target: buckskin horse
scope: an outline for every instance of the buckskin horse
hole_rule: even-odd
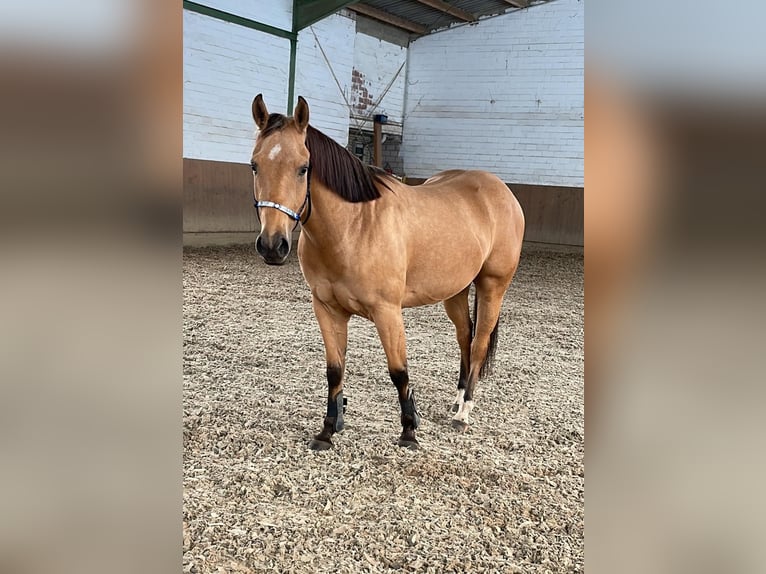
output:
[[[327,408],[322,429],[308,445],[316,451],[333,448],[331,437],[343,428],[343,388],[349,317],[356,314],[374,322],[387,358],[388,371],[399,396],[402,431],[398,445],[413,449],[419,447],[415,432],[420,420],[408,374],[402,308],[443,302],[448,318],[454,323],[461,353],[459,377],[452,424],[457,430],[467,431],[478,380],[487,371],[495,351],[501,302],[518,266],[524,230],[524,215],[516,198],[501,179],[485,171],[450,170],[439,173],[418,186],[408,186],[381,170],[364,164],[350,152],[309,124],[309,105],[300,96],[293,117],[269,113],[260,93],[252,102],[252,112],[258,131],[251,162],[254,178],[254,201],[261,225],[255,248],[266,264],[283,265],[291,250],[292,231],[302,223],[297,249],[302,272],[311,291],[313,307],[324,342],[328,388]],[[472,323],[468,300],[470,284],[475,286],[474,319]]]

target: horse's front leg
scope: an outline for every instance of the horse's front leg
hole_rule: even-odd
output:
[[[313,302],[314,311],[319,324],[325,347],[328,388],[327,410],[322,429],[308,445],[312,450],[326,450],[334,447],[331,439],[332,435],[343,429],[343,385],[348,326],[350,315],[343,310],[326,304],[314,297]]]
[[[389,375],[397,390],[401,411],[401,422],[403,430],[397,445],[413,449],[418,449],[418,442],[415,435],[415,431],[419,425],[420,418],[416,408],[413,390],[410,387],[407,367],[405,335],[401,307],[390,306],[376,310],[372,317],[375,324],[387,358]]]

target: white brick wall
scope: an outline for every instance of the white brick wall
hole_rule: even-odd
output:
[[[508,182],[546,185],[583,186],[584,34],[584,6],[581,0],[558,0],[482,21],[478,25],[458,27],[418,39],[410,45],[402,154],[407,175],[413,177],[427,177],[440,170],[452,168],[472,168],[489,170]]]
[[[431,35],[414,41],[409,48],[409,86],[403,71],[376,112],[387,114],[392,121],[405,121],[402,154],[407,175],[424,178],[440,170],[457,167],[488,169],[509,182],[581,186],[583,181],[583,2],[576,0],[557,1]],[[184,157],[244,163],[249,159],[255,133],[249,109],[253,96],[262,91],[271,111],[286,112],[290,41],[184,10]],[[364,34],[355,34],[355,21],[339,13],[312,25],[348,100],[353,103],[352,68],[362,72],[376,101],[405,57],[408,50]],[[310,29],[299,32],[295,95],[304,95],[311,105],[311,123],[344,145],[348,139],[349,112]],[[290,29],[292,0],[272,0],[254,3],[231,0],[205,0],[207,5],[285,29]]]
[[[248,163],[256,132],[251,115],[251,101],[258,92],[263,93],[270,111],[286,113],[290,46],[289,40],[184,10],[184,157],[189,158]],[[311,123],[344,145],[348,136],[348,110],[310,31],[306,29],[299,33],[296,69],[296,94],[305,96],[311,107]],[[353,62],[354,22],[347,17],[334,15],[312,26],[348,96]],[[219,0],[212,2],[204,1],[208,5],[272,25],[289,29],[291,24],[291,2],[276,0],[249,3]],[[250,10],[257,3],[260,10]]]
[[[240,16],[288,31],[292,30],[292,12],[293,0],[195,0],[200,4]]]
[[[261,91],[267,104],[283,111],[287,100],[289,40],[184,10],[184,134],[184,157],[190,158],[248,163],[252,151],[255,129],[251,113],[252,98]]]
[[[373,113],[386,114],[391,122],[402,122],[403,113],[406,66],[396,75],[398,71],[407,58],[407,49],[398,45],[364,34],[360,33],[356,35],[354,46],[354,69],[360,73],[362,83],[374,105],[382,95],[383,99]],[[364,106],[362,101],[362,95],[358,89],[352,91],[352,103],[355,115],[366,117],[371,109]],[[387,93],[383,96],[385,90],[395,76],[397,76]]]
[[[298,55],[296,63],[296,79],[295,96],[301,95],[308,101],[310,108],[310,123],[345,147],[348,139],[349,111],[341,93],[312,33],[312,29],[320,43],[345,94],[346,99],[350,97],[351,70],[353,65],[354,51],[355,21],[345,16],[336,14],[326,18],[299,32],[298,41]]]

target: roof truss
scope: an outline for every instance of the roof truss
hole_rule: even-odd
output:
[[[406,19],[394,15],[365,4],[358,3],[346,7],[355,12],[414,33],[424,35],[428,33],[428,29],[421,25]]]
[[[440,11],[451,15],[464,21],[469,22],[477,20],[476,16],[466,11],[451,5],[442,0],[416,0],[420,3]]]
[[[367,4],[354,0],[293,0],[293,34],[304,28],[343,8],[347,8],[355,12],[419,35],[429,34],[429,29],[419,23],[388,12]],[[463,9],[457,7],[444,0],[412,0],[421,4],[465,22],[473,22],[477,20],[477,16]],[[507,4],[517,8],[525,8],[529,6],[531,0],[501,0]]]

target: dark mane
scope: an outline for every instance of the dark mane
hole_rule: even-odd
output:
[[[363,163],[346,149],[318,130],[309,125],[307,129],[307,138],[306,143],[311,155],[311,166],[312,172],[321,182],[338,195],[349,202],[364,202],[374,200],[380,197],[380,192],[374,183],[378,182],[388,187],[386,180],[388,176],[383,170]]]
[[[366,165],[342,146],[315,128],[309,125],[307,129],[306,145],[311,155],[310,161],[312,174],[323,184],[346,201],[353,202],[365,202],[377,199],[381,195],[375,183],[389,187],[388,180],[390,176],[384,171],[376,167]],[[259,137],[265,137],[286,127],[291,120],[281,114],[270,114],[266,125]]]

